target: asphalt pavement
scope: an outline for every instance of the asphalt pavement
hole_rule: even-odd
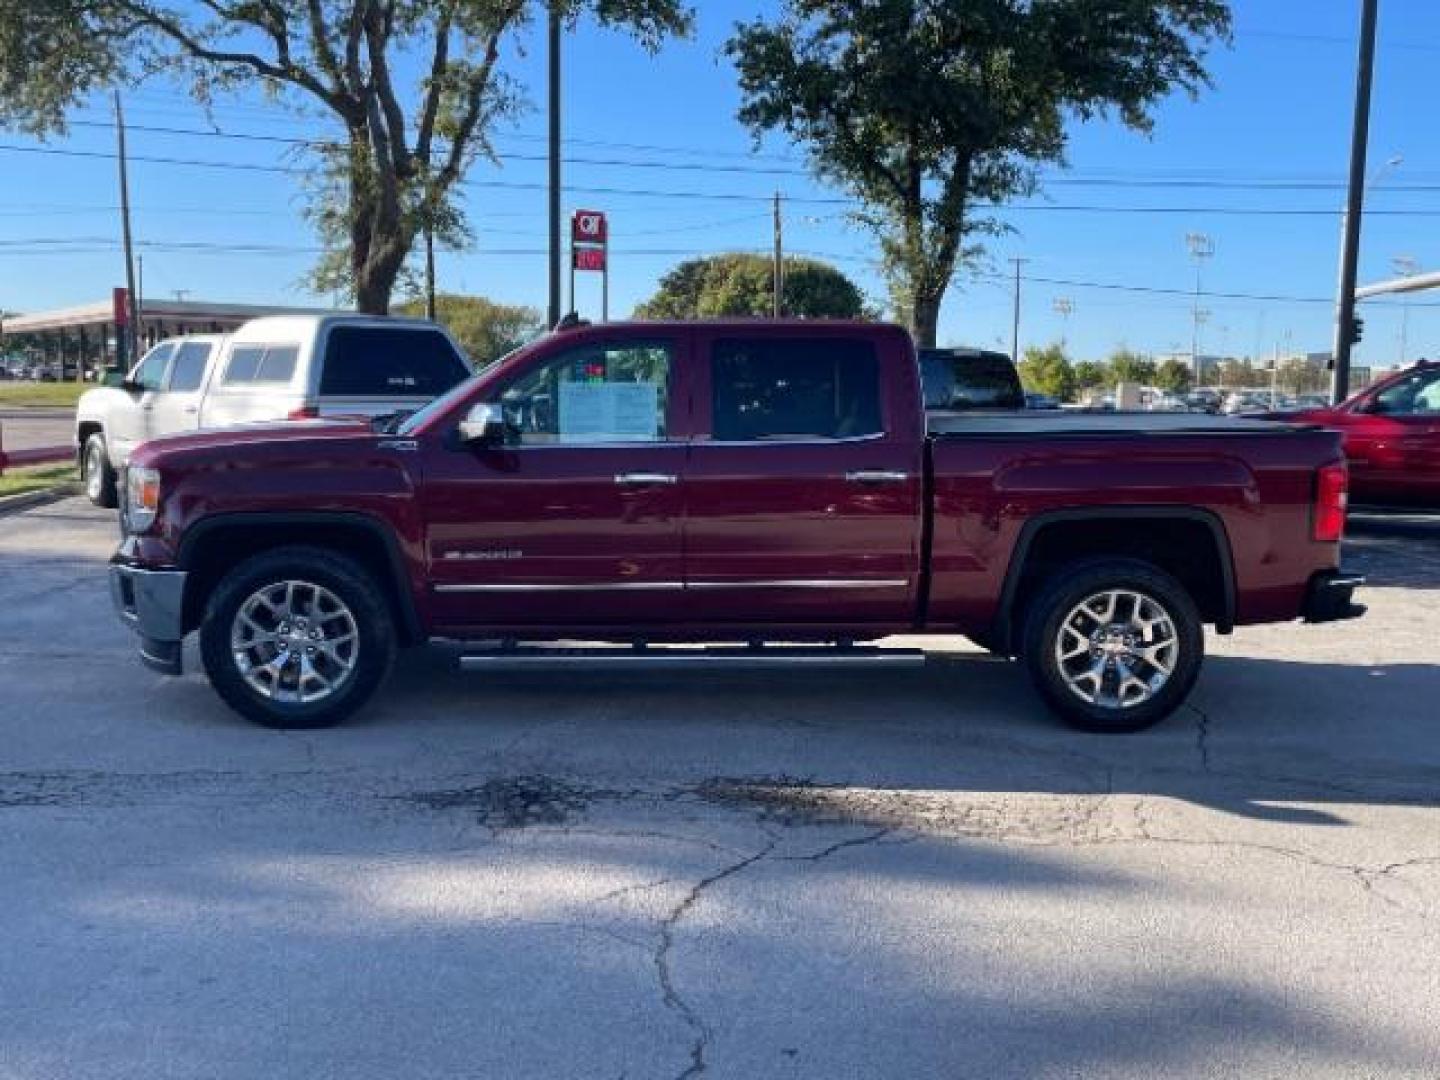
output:
[[[547,1077],[1437,1077],[1440,1067],[1440,521],[1419,516],[1399,530],[1361,521],[1347,557],[1372,575],[1366,619],[1330,627],[1273,626],[1216,639],[1191,707],[1148,734],[1110,739],[1067,731],[1042,710],[1017,667],[949,644],[917,672],[462,676],[443,652],[407,655],[382,698],[350,727],[291,735],[253,728],[224,709],[197,672],[173,681],[145,672],[109,609],[102,566],[116,539],[113,517],[72,499],[0,521],[0,1078],[35,1078]]]

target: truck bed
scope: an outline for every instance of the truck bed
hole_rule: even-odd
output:
[[[1001,436],[1006,437],[1180,435],[1261,435],[1315,429],[1316,424],[1288,423],[1198,413],[1046,411],[1035,410],[998,412],[929,412],[926,417],[928,434],[934,438]]]

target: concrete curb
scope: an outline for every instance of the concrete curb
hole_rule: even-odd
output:
[[[68,481],[48,488],[16,495],[0,497],[0,516],[18,512],[51,503],[69,497],[80,494],[82,489],[79,481]]]

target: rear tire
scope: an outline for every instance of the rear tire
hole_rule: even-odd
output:
[[[110,462],[105,438],[102,434],[96,433],[89,436],[84,446],[82,456],[82,478],[87,496],[95,506],[113,510],[118,504],[116,472]]]
[[[1068,723],[1083,730],[1102,733],[1128,733],[1148,728],[1173,713],[1187,698],[1203,665],[1204,626],[1195,603],[1179,580],[1153,565],[1133,558],[1078,561],[1056,571],[1027,608],[1022,657],[1043,700]]]
[[[353,715],[375,694],[392,666],[397,645],[391,613],[380,588],[365,569],[347,557],[314,548],[287,547],[263,553],[244,562],[222,579],[210,597],[200,629],[201,658],[213,688],[232,709],[259,725],[283,729],[306,729],[333,726]]]

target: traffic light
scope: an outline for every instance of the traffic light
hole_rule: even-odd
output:
[[[1360,343],[1363,339],[1364,325],[1363,319],[1357,316],[1352,317],[1349,339],[1352,345]]]

